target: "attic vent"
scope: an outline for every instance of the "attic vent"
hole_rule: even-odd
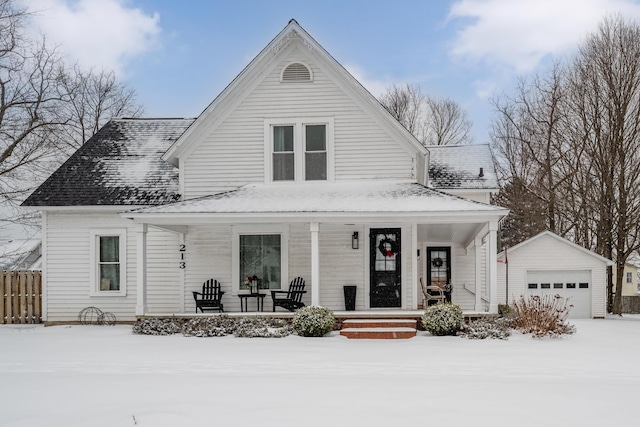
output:
[[[305,65],[301,63],[291,63],[283,69],[281,80],[283,82],[312,82],[312,77],[311,70]]]

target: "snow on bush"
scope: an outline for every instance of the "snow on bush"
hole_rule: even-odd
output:
[[[271,319],[261,318],[240,318],[237,323],[233,334],[237,337],[253,338],[257,337],[272,338],[278,338],[287,336],[292,333],[292,327],[285,320],[279,319]]]
[[[563,298],[559,295],[548,295],[538,296],[521,297],[513,303],[513,313],[512,326],[519,331],[526,334],[530,333],[536,338],[544,337],[548,335],[553,337],[565,334],[571,334],[575,332],[575,327],[567,322],[567,318],[571,307],[567,299]]]
[[[293,322],[293,328],[298,335],[306,337],[322,337],[333,330],[335,319],[332,311],[325,307],[313,306],[306,306],[297,310],[294,315]]]
[[[484,339],[488,338],[497,339],[507,339],[510,335],[510,321],[503,318],[495,318],[491,319],[480,319],[472,321],[467,324],[462,324],[461,329],[458,333],[459,336],[471,339]]]
[[[167,335],[181,333],[185,336],[206,337],[216,337],[230,335],[252,338],[257,337],[276,338],[288,336],[292,333],[292,328],[285,320],[255,317],[243,317],[235,318],[224,314],[210,317],[194,318],[188,320],[180,319],[144,319],[137,322],[133,327],[133,333],[148,335]]]
[[[455,335],[461,328],[463,321],[462,311],[460,306],[449,303],[440,303],[428,307],[422,317],[422,323],[425,329],[431,334],[436,336]]]
[[[182,332],[182,322],[175,319],[141,319],[133,327],[132,331],[134,334],[153,335],[170,335]]]

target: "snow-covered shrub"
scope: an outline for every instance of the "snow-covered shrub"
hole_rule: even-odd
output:
[[[531,296],[527,297],[521,296],[513,305],[513,312],[512,327],[523,333],[529,333],[538,338],[546,336],[558,336],[564,334],[571,334],[575,332],[575,327],[567,322],[567,318],[571,307],[567,299],[563,298],[559,295],[546,295],[542,296]]]
[[[463,322],[463,316],[460,306],[449,303],[440,303],[428,307],[422,317],[422,323],[425,329],[434,336],[455,335],[460,329]]]
[[[272,338],[277,338],[289,336],[293,331],[292,326],[282,319],[262,318],[258,317],[254,318],[240,318],[235,328],[234,333],[235,337],[253,338],[257,337]]]
[[[188,320],[180,319],[146,319],[138,321],[133,328],[133,333],[149,335],[167,335],[181,333],[185,336],[206,337],[219,337],[233,334],[238,337],[284,337],[289,335],[294,331],[287,321],[280,319],[252,317],[233,317],[223,314],[210,317],[193,318]]]
[[[297,310],[294,315],[293,322],[293,328],[298,335],[308,337],[321,337],[333,330],[335,319],[332,311],[325,307],[313,306],[306,306]]]
[[[233,333],[235,326],[235,320],[230,317],[225,315],[218,316],[203,318],[192,318],[185,323],[181,333],[185,336],[206,337],[215,337],[224,336]]]
[[[182,332],[182,321],[178,319],[141,319],[136,322],[133,327],[132,332],[136,334],[153,335],[170,335]]]
[[[503,318],[494,318],[490,319],[480,319],[472,321],[467,324],[462,324],[461,329],[458,333],[459,336],[471,339],[484,339],[488,338],[499,339],[507,339],[510,335],[510,320]]]

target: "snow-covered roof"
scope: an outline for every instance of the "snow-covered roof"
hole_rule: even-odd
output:
[[[546,230],[511,247],[506,250],[508,257],[508,253],[512,253],[543,237],[548,236],[570,247],[595,258],[609,266],[614,264],[613,261],[601,256],[598,254],[589,250],[554,233],[549,230]],[[501,251],[497,256],[498,259],[504,259],[505,255],[505,251]]]
[[[197,199],[160,206],[139,209],[122,215],[129,217],[141,217],[162,214],[170,215],[209,214],[231,215],[238,214],[294,214],[302,216],[324,214],[370,214],[374,215],[395,214],[410,214],[423,215],[427,214],[478,213],[493,215],[500,215],[508,213],[506,209],[458,197],[411,182],[365,180],[337,182],[286,184],[281,185],[267,184],[250,184],[235,190]]]
[[[41,268],[41,252],[40,248],[41,244],[41,239],[37,238],[31,239],[20,239],[0,240],[0,270],[29,270]]]
[[[178,188],[178,169],[160,159],[162,155],[192,123],[195,119],[112,119],[71,156],[68,160],[28,197],[22,206],[62,206],[153,205],[173,202],[179,199]]]
[[[445,189],[499,189],[492,153],[488,144],[474,144],[472,145],[444,145],[427,147],[430,153],[429,166],[429,181],[434,188]],[[482,177],[480,172],[482,168]]]

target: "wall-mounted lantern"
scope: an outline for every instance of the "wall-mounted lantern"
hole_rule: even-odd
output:
[[[352,233],[352,249],[357,249],[359,248],[359,244],[358,233],[357,231]]]

